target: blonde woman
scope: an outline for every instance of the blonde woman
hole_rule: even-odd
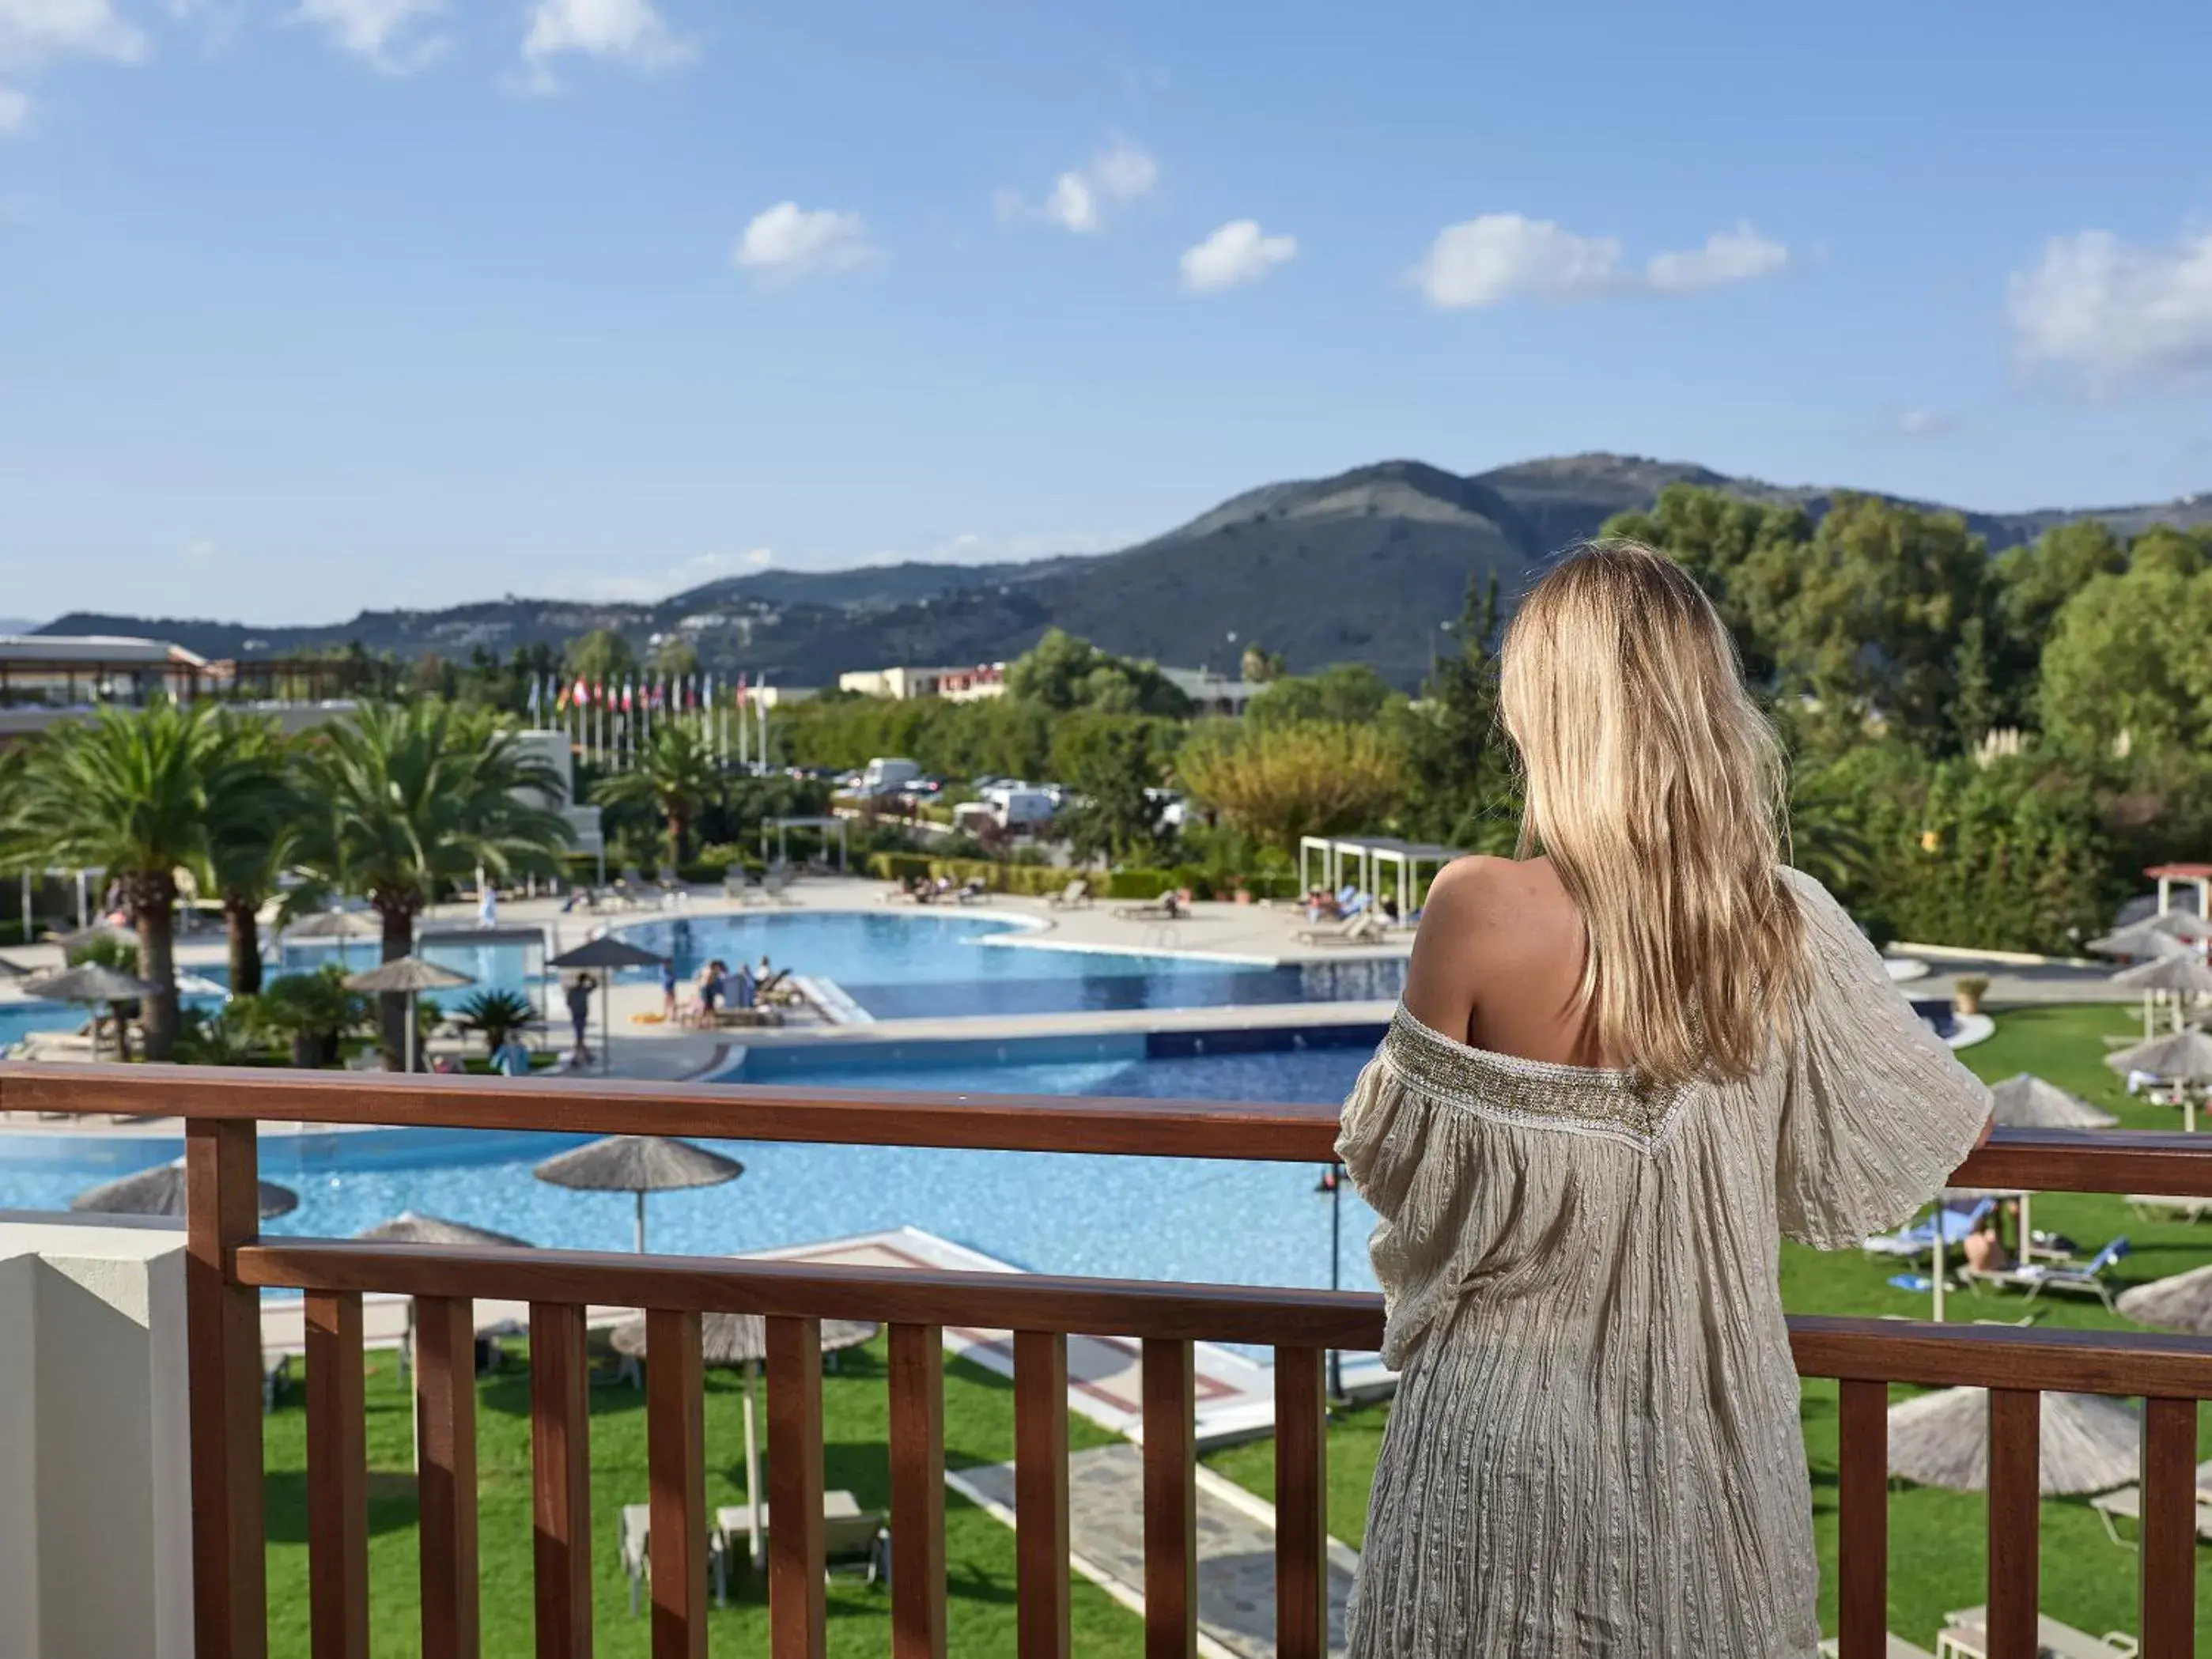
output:
[[[1816,1572],[1799,1401],[1778,1284],[1778,1238],[1838,1249],[1906,1220],[1987,1132],[1990,1098],[1894,991],[1876,954],[1820,884],[1781,863],[1785,772],[1774,736],[1741,684],[1729,638],[1706,598],[1679,568],[1645,547],[1605,543],[1565,556],[1520,606],[1502,649],[1502,716],[1526,774],[1520,858],[1462,860],[1440,877],[1422,919],[1398,1016],[1345,1109],[1340,1156],[1380,1217],[1370,1252],[1389,1305],[1384,1356],[1402,1375],[1377,1468],[1349,1634],[1352,1659],[1814,1659]]]

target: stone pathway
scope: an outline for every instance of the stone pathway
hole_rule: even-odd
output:
[[[1201,1467],[1198,1492],[1199,1620],[1202,1653],[1242,1659],[1274,1659],[1274,1527],[1272,1506]],[[1069,1459],[1070,1540],[1074,1568],[1134,1610],[1143,1607],[1144,1563],[1141,1448],[1126,1443],[1073,1454]],[[1014,1518],[1014,1469],[1010,1463],[950,1471],[947,1483],[1011,1526]],[[1344,1651],[1344,1613],[1358,1556],[1334,1539],[1330,1543],[1330,1652]]]

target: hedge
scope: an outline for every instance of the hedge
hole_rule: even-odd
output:
[[[975,879],[987,890],[1036,896],[1057,895],[1078,877],[1089,881],[1093,896],[1111,900],[1148,901],[1171,889],[1188,888],[1198,898],[1220,896],[1219,884],[1192,868],[1123,867],[1107,872],[1060,866],[1010,864],[985,860],[939,859],[916,853],[869,854],[862,867],[877,879],[902,883],[946,879],[957,887]],[[1244,884],[1255,897],[1295,897],[1296,878],[1286,876],[1249,878]]]

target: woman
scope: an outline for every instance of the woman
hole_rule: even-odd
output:
[[[1647,548],[1608,543],[1567,555],[1523,601],[1502,649],[1501,714],[1526,775],[1521,858],[1461,860],[1441,875],[1425,904],[1398,1015],[1346,1108],[1339,1155],[1380,1218],[1370,1250],[1389,1304],[1384,1358],[1402,1374],[1378,1463],[1348,1639],[1352,1659],[1814,1659],[1816,1572],[1797,1389],[1778,1284],[1778,1237],[1838,1249],[1906,1220],[1986,1133],[1990,1099],[1894,991],[1876,954],[1820,884],[1779,864],[1786,776],[1775,738],[1739,682],[1729,634],[1684,572]]]

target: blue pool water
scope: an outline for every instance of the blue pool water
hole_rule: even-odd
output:
[[[1316,1192],[1319,1167],[1308,1164],[715,1142],[746,1164],[743,1178],[722,1188],[658,1195],[648,1201],[652,1244],[674,1252],[725,1253],[913,1224],[1031,1270],[1150,1279],[1313,1285],[1329,1284],[1330,1199]],[[629,1249],[634,1214],[629,1197],[574,1192],[534,1181],[531,1164],[576,1139],[453,1131],[386,1147],[330,1150],[331,1137],[296,1148],[264,1141],[262,1173],[301,1194],[301,1209],[268,1225],[270,1232],[344,1236],[409,1208],[486,1225],[549,1247]],[[1200,1057],[900,1068],[883,1085],[1000,1092],[1334,1102],[1343,1097],[1367,1052],[1346,1047]],[[157,1146],[119,1164],[112,1144],[100,1158],[0,1161],[0,1208],[63,1208],[76,1190],[175,1152]],[[1364,1243],[1373,1216],[1348,1190],[1342,1198],[1342,1283],[1370,1289]],[[866,1086],[849,1069],[822,1073],[825,1085]]]
[[[687,981],[711,958],[757,963],[764,954],[774,967],[834,982],[876,1019],[1394,999],[1403,987],[1403,960],[1318,962],[1280,968],[1166,954],[1133,954],[988,942],[1024,935],[1024,924],[1004,917],[904,914],[824,913],[660,918],[622,927],[623,936],[672,957]],[[448,937],[424,943],[423,957],[471,976],[476,988],[542,994],[533,957],[513,943],[477,945]],[[374,940],[285,942],[272,972],[307,971],[331,962],[354,970],[374,965],[380,948]],[[75,1029],[83,1023],[82,1011],[50,1004],[0,1003],[0,1048],[31,1030]],[[588,928],[581,921],[562,925],[550,942],[555,950],[582,943]],[[1203,948],[1202,923],[1193,923],[1179,935],[1186,946]],[[223,969],[214,963],[193,970],[220,981]],[[656,970],[638,969],[617,977],[648,981]],[[187,1006],[214,1006],[215,998],[186,999]],[[471,993],[445,994],[448,1003]]]

